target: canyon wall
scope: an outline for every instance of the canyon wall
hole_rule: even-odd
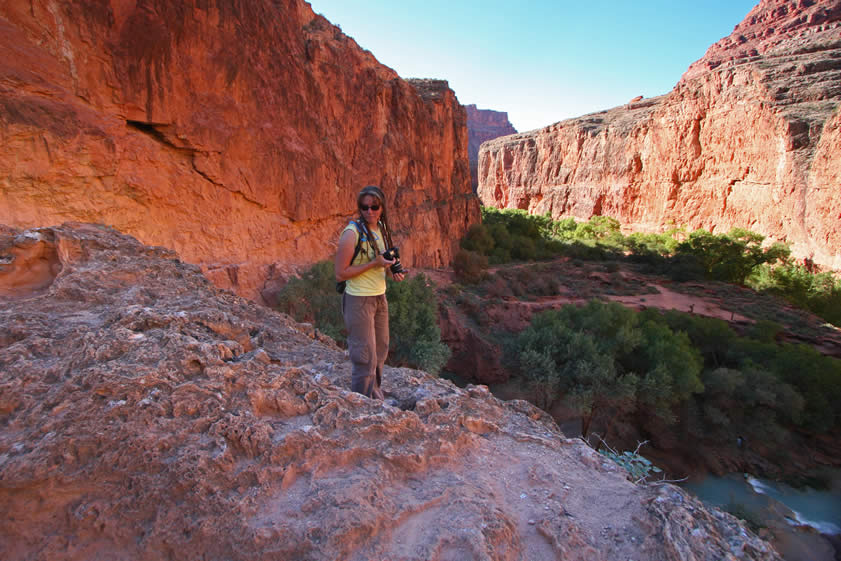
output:
[[[169,1],[32,0],[0,3],[0,217],[0,222],[19,227],[45,226],[70,221],[103,223],[140,238],[145,243],[174,248],[185,260],[200,264],[214,284],[257,298],[268,275],[332,256],[339,231],[355,213],[355,193],[366,184],[380,184],[387,194],[391,218],[404,259],[410,266],[439,266],[449,263],[455,244],[470,223],[478,220],[478,203],[468,180],[466,113],[444,81],[405,81],[300,0]]]
[[[507,112],[503,112],[478,108],[475,104],[464,105],[467,115],[468,139],[468,154],[470,169],[471,182],[474,192],[478,189],[478,155],[480,145],[484,142],[498,137],[518,133],[509,121]]]
[[[676,224],[720,232],[742,226],[791,244],[794,254],[838,270],[841,266],[841,159],[841,0],[762,0],[728,37],[713,45],[702,59],[692,65],[672,91],[660,97],[633,100],[624,106],[557,123],[529,133],[505,137],[483,144],[479,158],[479,196],[485,205],[587,219],[596,214],[617,217],[629,231],[658,231]]]

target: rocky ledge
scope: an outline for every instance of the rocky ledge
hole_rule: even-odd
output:
[[[349,368],[343,351],[316,331],[210,284],[195,266],[183,263],[173,251],[147,246],[104,226],[67,224],[24,232],[0,226],[0,505],[0,559],[156,559],[437,560],[660,559],[664,560],[779,559],[772,549],[729,515],[710,510],[669,484],[641,486],[629,482],[621,469],[577,440],[566,438],[546,415],[523,401],[500,402],[482,386],[461,389],[417,370],[386,368],[385,387],[390,405],[349,392]]]

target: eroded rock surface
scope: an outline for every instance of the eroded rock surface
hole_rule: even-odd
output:
[[[417,370],[386,368],[384,390],[399,408],[349,392],[349,367],[343,352],[320,334],[229,292],[216,290],[195,267],[184,263],[170,250],[143,246],[134,239],[102,226],[70,224],[26,232],[1,231],[3,254],[35,238],[54,248],[62,267],[45,291],[0,297],[0,558],[7,560],[167,559],[436,560],[662,559],[667,560],[779,559],[765,543],[748,532],[732,516],[709,510],[672,485],[640,487],[628,482],[621,469],[576,440],[566,439],[546,415],[524,402],[499,402],[482,386],[461,389]]]
[[[136,236],[145,243],[172,248],[201,267],[215,284],[257,299],[273,264],[308,264],[332,255],[338,233],[355,211],[355,193],[366,184],[380,184],[389,198],[391,219],[404,261],[411,266],[439,266],[449,263],[453,247],[471,222],[478,221],[478,204],[468,181],[466,114],[445,81],[419,91],[300,0],[196,1],[153,0],[138,2],[76,0],[0,3],[0,208],[0,222],[23,228],[77,221],[104,223]]]
[[[10,298],[23,298],[47,289],[52,283],[61,269],[61,265],[54,242],[49,234],[41,235],[24,235],[7,235],[5,245],[0,245],[0,295],[6,296]],[[9,229],[8,234],[16,234],[13,230]]]
[[[740,226],[792,244],[794,253],[828,267],[841,268],[841,188],[841,111],[841,0],[804,1],[762,0],[730,36],[712,46],[703,59],[693,64],[673,90],[664,96],[631,101],[625,106],[561,122],[536,131],[497,139],[483,145],[479,159],[479,196],[486,205],[587,219],[594,215],[613,215],[630,230],[655,231],[676,225],[722,232]]]

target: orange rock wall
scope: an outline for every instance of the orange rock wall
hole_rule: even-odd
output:
[[[736,226],[749,228],[775,239],[789,241],[796,256],[811,256],[816,263],[841,269],[841,161],[841,114],[841,1],[809,2],[762,1],[730,37],[711,47],[706,58],[693,65],[678,85],[665,96],[629,102],[625,106],[561,122],[533,132],[500,138],[483,144],[479,158],[479,194],[483,204],[586,219],[596,214],[618,218],[628,230],[658,231],[676,224],[722,232]]]
[[[340,228],[354,215],[355,193],[365,184],[381,184],[389,198],[391,219],[404,259],[411,266],[439,266],[449,262],[454,245],[470,223],[478,219],[478,205],[468,178],[466,114],[445,82],[426,83],[419,88],[403,80],[300,0],[201,1],[60,1],[6,2],[0,5],[0,143],[0,222],[19,227],[45,226],[70,220],[104,223],[150,244],[172,247],[187,261],[198,263],[216,284],[256,298],[271,269],[331,257]]]
[[[484,109],[478,109],[475,104],[464,105],[467,115],[468,139],[468,155],[470,168],[471,182],[474,192],[478,186],[478,153],[481,143],[506,135],[514,134],[518,132],[509,121],[507,112]]]

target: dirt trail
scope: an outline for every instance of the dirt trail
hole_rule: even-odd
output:
[[[673,310],[721,319],[729,322],[754,323],[751,319],[723,308],[712,299],[684,294],[668,289],[660,284],[651,282],[644,277],[623,270],[620,274],[625,279],[642,281],[655,288],[658,292],[627,296],[604,294],[599,295],[599,299],[613,301],[637,309],[655,308],[666,310]],[[525,301],[513,298],[505,300],[506,306],[516,305],[529,309],[534,312],[570,304],[581,304],[589,299],[560,294],[556,296],[545,297],[534,301]],[[432,269],[430,270],[420,270],[441,288],[445,288],[457,281],[451,269]],[[592,282],[610,284],[610,280],[606,275],[591,272]],[[529,264],[519,264],[512,268],[521,268]]]
[[[717,318],[733,322],[746,322],[753,323],[753,320],[734,312],[725,310],[715,303],[705,298],[683,294],[668,289],[658,284],[651,284],[658,290],[658,294],[649,294],[637,296],[607,296],[610,300],[641,309],[649,307],[661,309],[675,310],[705,316]]]

